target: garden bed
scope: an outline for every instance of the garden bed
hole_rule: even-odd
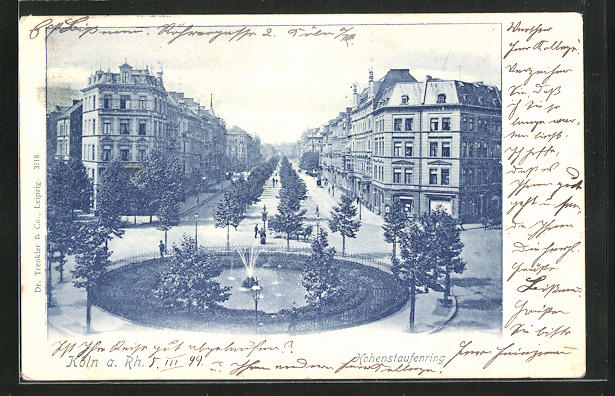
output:
[[[266,313],[259,310],[257,318],[253,309],[230,309],[217,305],[205,311],[171,308],[162,306],[153,295],[166,259],[152,259],[108,272],[100,285],[93,294],[93,303],[103,309],[132,321],[148,326],[199,331],[244,332],[275,333],[302,333],[350,327],[375,321],[394,313],[404,306],[408,298],[408,291],[397,283],[393,276],[378,269],[346,260],[335,260],[335,265],[339,267],[343,293],[334,303],[319,307],[309,305],[298,307],[294,314],[290,309],[284,309],[275,313]],[[262,252],[259,256],[258,266],[266,267],[300,271],[307,256],[295,254]],[[221,265],[226,268],[243,266],[237,253],[216,253]],[[295,286],[303,288],[301,284]]]

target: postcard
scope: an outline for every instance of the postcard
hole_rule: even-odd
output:
[[[29,16],[19,20],[20,262],[20,321],[21,375],[23,381],[146,380],[337,380],[495,378],[577,378],[585,376],[585,216],[582,16],[574,13],[506,14],[271,15]]]

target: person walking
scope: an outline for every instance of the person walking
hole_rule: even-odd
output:
[[[258,237],[259,227],[258,229],[258,224],[256,224],[254,230],[254,238],[257,238]]]
[[[159,246],[160,255],[162,259],[164,256],[165,246],[161,239],[160,241]]]

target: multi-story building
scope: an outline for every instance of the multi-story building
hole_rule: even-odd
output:
[[[239,161],[246,161],[248,154],[248,141],[250,137],[246,131],[237,126],[234,126],[228,130],[227,135],[226,153],[229,158],[238,160]]]
[[[478,82],[469,83],[456,80],[443,80],[427,76],[424,82],[419,82],[405,69],[392,69],[382,78],[374,82],[371,70],[369,86],[359,93],[355,83],[353,87],[354,106],[329,122],[324,146],[323,175],[339,189],[358,197],[365,206],[380,214],[385,214],[393,200],[401,200],[411,214],[415,215],[441,207],[463,222],[474,222],[486,217],[498,217],[501,213],[501,92],[495,87]],[[309,146],[309,130],[301,138],[301,147]]]
[[[99,178],[109,162],[115,159],[122,161],[128,168],[137,168],[140,162],[144,160],[148,152],[155,147],[167,147],[172,143],[167,126],[167,115],[168,111],[167,94],[163,84],[163,73],[158,71],[157,76],[152,75],[147,68],[143,70],[136,69],[125,63],[119,67],[119,73],[98,70],[88,78],[87,85],[83,90],[82,151],[82,161],[93,183],[95,194]]]
[[[54,158],[66,161],[71,158],[81,159],[82,125],[82,100],[73,100],[73,105],[61,112],[56,118],[56,131],[57,135],[56,150]]]
[[[440,206],[465,222],[472,222],[501,211],[501,95],[497,88],[479,83],[469,83],[453,80],[441,80],[427,77],[425,82],[400,82],[386,89],[379,100],[373,113],[375,127],[372,160],[372,186],[371,203],[378,212],[384,212],[393,199],[400,199],[412,214],[422,213]]]
[[[350,172],[352,191],[363,202],[369,207],[374,204],[369,198],[372,193],[371,187],[372,165],[371,159],[374,128],[374,121],[373,112],[384,91],[398,82],[416,82],[415,78],[410,74],[408,69],[390,69],[385,76],[374,82],[373,70],[369,70],[369,85],[359,95],[357,85],[353,85],[353,108],[350,115],[351,121],[351,127],[349,135],[351,142],[352,170]]]
[[[345,112],[340,112],[337,117],[329,121],[329,132],[328,139],[330,146],[330,165],[326,177],[328,181],[336,185],[343,191],[349,193],[352,188],[352,182],[349,173],[352,169],[351,146],[351,142],[349,138],[350,122],[350,108]]]

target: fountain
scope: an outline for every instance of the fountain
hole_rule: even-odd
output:
[[[255,264],[259,254],[259,250],[256,246],[252,246],[248,249],[246,249],[246,253],[241,249],[237,249],[241,259],[246,272],[246,278],[243,280],[242,285],[243,288],[249,289],[258,284],[258,280],[254,275]]]

